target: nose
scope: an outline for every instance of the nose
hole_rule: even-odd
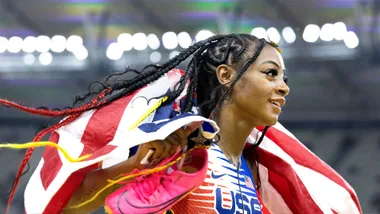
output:
[[[281,83],[277,86],[276,91],[277,93],[285,97],[286,96],[289,94],[290,90],[290,89],[286,83],[284,83],[286,82],[282,80],[280,81]]]

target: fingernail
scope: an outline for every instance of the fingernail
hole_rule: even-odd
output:
[[[140,164],[145,165],[149,164],[149,160],[147,159],[150,157],[146,156],[140,161]]]
[[[145,165],[149,164],[149,161],[145,158],[143,159],[142,159],[140,163],[141,165]]]
[[[145,157],[140,161],[140,164],[145,165],[149,164],[149,160],[153,154],[155,152],[152,150],[153,149],[149,150]]]

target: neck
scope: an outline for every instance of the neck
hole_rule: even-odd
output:
[[[220,129],[219,136],[220,134],[220,140],[218,144],[220,148],[223,152],[230,162],[236,166],[240,163],[240,158],[245,145],[247,139],[250,134],[255,126],[251,121],[247,119],[248,117],[241,114],[234,104],[231,103],[220,110],[215,119]]]

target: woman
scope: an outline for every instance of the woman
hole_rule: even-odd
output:
[[[209,160],[209,169],[207,178],[201,187],[175,205],[172,210],[176,213],[261,213],[261,206],[258,200],[255,186],[260,188],[260,179],[258,175],[257,159],[253,156],[255,148],[251,147],[244,149],[247,141],[255,127],[264,126],[264,134],[272,126],[276,124],[282,108],[285,104],[285,98],[289,93],[284,62],[276,45],[246,34],[232,34],[215,36],[195,44],[162,66],[153,66],[133,79],[106,85],[103,91],[89,103],[78,108],[56,112],[45,110],[36,111],[25,109],[34,113],[53,116],[69,116],[66,120],[37,136],[34,141],[39,141],[42,135],[68,124],[77,118],[85,111],[112,106],[116,101],[155,80],[172,69],[191,55],[194,55],[186,71],[175,90],[167,93],[169,103],[178,98],[190,79],[185,99],[181,106],[181,112],[190,112],[195,107],[199,107],[201,116],[213,119],[220,128],[219,137],[219,142],[208,150]],[[79,186],[71,196],[70,201],[65,206],[64,213],[86,213],[97,209],[104,204],[105,198],[119,187],[110,188],[103,192],[101,196],[91,203],[79,208],[75,206],[90,198],[107,184],[107,180],[143,167],[142,161],[151,150],[155,151],[149,161],[155,163],[174,154],[178,147],[184,148],[188,142],[189,130],[181,128],[162,141],[154,141],[139,145],[137,151],[125,161],[109,168],[87,171]],[[307,213],[308,210],[298,208],[290,210],[294,213]],[[206,193],[202,191],[211,184],[215,184],[213,191]],[[201,205],[197,202],[202,194],[209,201],[203,201]],[[27,162],[32,150],[28,150],[23,166]],[[250,181],[254,181],[254,185],[250,185]],[[223,187],[227,187],[230,191],[226,191]],[[196,97],[198,102],[193,102]],[[277,212],[273,207],[272,212]],[[23,171],[21,166],[19,173]]]

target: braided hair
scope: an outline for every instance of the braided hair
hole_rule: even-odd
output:
[[[62,121],[41,131],[35,136],[34,141],[40,141],[46,134],[50,133],[59,128],[70,123],[79,117],[84,112],[94,109],[98,109],[109,104],[118,99],[128,95],[144,86],[157,80],[163,75],[167,73],[193,55],[184,75],[181,78],[174,90],[164,96],[168,96],[167,103],[171,102],[177,98],[184,89],[189,78],[190,82],[186,95],[184,112],[189,112],[195,106],[194,99],[196,95],[198,101],[202,116],[211,117],[215,114],[224,102],[229,98],[234,86],[248,68],[258,57],[266,44],[272,44],[248,34],[229,34],[227,35],[216,35],[202,41],[197,42],[173,58],[162,65],[148,65],[140,71],[128,68],[123,73],[111,75],[103,82],[93,82],[101,85],[95,90],[90,91],[83,96],[76,96],[74,104],[81,104],[77,107],[61,109],[33,108],[24,106],[4,99],[0,99],[0,104],[9,107],[13,107],[33,114],[50,117],[66,117]],[[237,74],[235,78],[228,88],[220,84],[215,74],[217,66],[224,64],[234,67],[238,70]],[[33,148],[29,148],[26,153],[17,173],[11,193],[8,202],[8,210],[12,201],[20,178],[34,150]],[[130,73],[138,74],[132,78],[115,81],[107,81],[115,77],[121,77]],[[89,102],[84,102],[89,99]]]

